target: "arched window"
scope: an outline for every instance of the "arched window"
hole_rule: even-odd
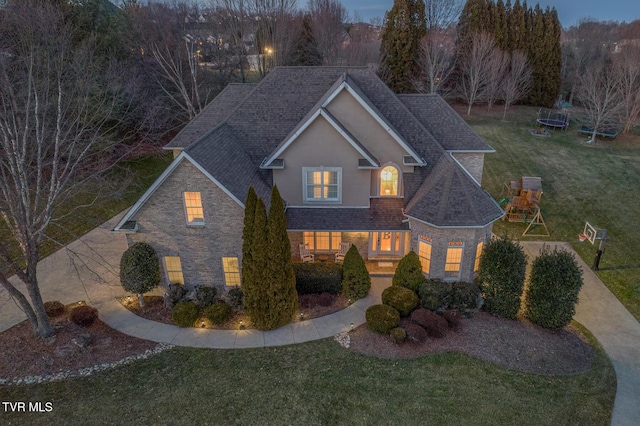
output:
[[[396,167],[390,165],[385,167],[381,170],[380,177],[380,196],[398,196],[398,171]]]

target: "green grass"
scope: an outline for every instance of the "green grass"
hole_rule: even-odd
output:
[[[93,204],[88,207],[80,209],[68,216],[51,224],[47,230],[49,238],[42,243],[40,249],[40,258],[44,258],[59,249],[61,244],[68,244],[111,218],[132,205],[164,170],[172,160],[172,153],[167,153],[160,155],[151,155],[124,162],[109,175],[110,184],[108,188],[95,182],[84,191],[80,192],[61,207],[57,215],[65,215],[74,205]],[[0,241],[10,247],[12,253],[18,254],[17,246],[9,235],[5,223],[0,221]],[[92,203],[97,195],[102,195],[96,202]]]
[[[595,147],[585,144],[587,137],[578,135],[574,122],[568,131],[552,131],[549,138],[536,137],[529,134],[528,130],[534,128],[538,108],[517,106],[507,117],[508,122],[503,122],[497,117],[485,113],[486,109],[478,108],[467,122],[498,152],[486,155],[483,182],[483,187],[499,200],[505,182],[516,180],[521,176],[541,176],[544,192],[541,202],[543,216],[551,235],[547,237],[520,237],[527,225],[498,221],[494,227],[494,234],[506,233],[521,240],[534,239],[553,241],[568,241],[590,267],[598,247],[587,242],[580,244],[577,237],[582,231],[586,220],[598,227],[607,229],[609,238],[597,274],[616,296],[636,318],[640,320],[640,216],[640,197],[636,194],[640,184],[640,137],[636,136],[607,141],[598,141]]]
[[[438,354],[411,360],[384,360],[348,352],[330,339],[285,347],[237,350],[174,349],[127,367],[97,374],[91,377],[41,385],[2,388],[3,401],[34,401],[53,402],[52,413],[5,413],[3,422],[35,425],[65,424],[255,424],[489,424],[512,425],[579,424],[600,425],[609,424],[615,391],[615,372],[606,357],[598,350],[594,363],[588,371],[578,374],[559,376],[544,376],[510,371],[462,354]]]

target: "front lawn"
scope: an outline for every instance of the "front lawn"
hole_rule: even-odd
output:
[[[609,425],[615,390],[615,372],[600,349],[591,368],[584,373],[562,376],[546,376],[510,371],[468,356],[450,353],[426,356],[410,360],[385,360],[357,354],[343,349],[330,338],[319,341],[283,347],[242,350],[214,350],[179,348],[165,352],[130,366],[98,374],[91,377],[41,385],[2,388],[3,401],[51,402],[54,410],[49,413],[3,413],[6,424],[184,424],[386,424],[516,424],[520,425],[571,424]]]
[[[577,241],[586,221],[598,227],[607,229],[609,237],[600,265],[599,277],[635,317],[640,320],[640,226],[640,198],[635,194],[640,185],[640,136],[635,136],[604,141],[598,140],[595,146],[585,144],[587,137],[577,134],[577,125],[573,121],[568,131],[551,131],[551,137],[537,137],[529,134],[529,129],[534,129],[537,108],[520,106],[514,108],[507,116],[507,122],[502,122],[498,111],[488,114],[485,107],[477,107],[470,118],[463,116],[470,124],[497,152],[485,156],[483,186],[497,200],[504,196],[503,183],[525,176],[541,176],[544,193],[541,202],[542,212],[550,233],[550,237],[520,237],[527,225],[498,221],[494,227],[494,234],[506,232],[519,239],[536,239],[552,241],[568,241],[588,265],[592,265],[597,246]]]

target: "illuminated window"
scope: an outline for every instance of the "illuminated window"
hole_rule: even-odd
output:
[[[476,256],[474,266],[474,273],[478,271],[481,257],[483,248],[483,242],[481,241],[477,243],[476,252]]]
[[[339,250],[341,241],[341,232],[303,232],[303,240],[304,244],[308,244],[310,250],[319,251]]]
[[[180,257],[176,256],[165,256],[164,259],[165,263],[165,267],[169,284],[184,284],[184,281],[181,264]]]
[[[445,278],[451,278],[458,279],[460,276],[461,263],[462,259],[463,247],[463,243],[459,242],[450,242],[448,247],[447,252],[445,267]]]
[[[430,271],[430,267],[432,246],[431,241],[426,239],[420,238],[418,246],[418,253],[422,266],[422,270],[425,274],[429,275]]]
[[[241,284],[238,259],[237,257],[223,257],[222,260],[226,286],[240,286]]]
[[[381,170],[380,177],[380,196],[398,196],[398,171],[396,167],[392,166],[386,166]]]
[[[341,193],[340,187],[341,169],[339,168],[319,167],[321,168],[303,168],[304,186],[304,201],[340,201]]]
[[[192,225],[204,225],[204,218],[200,192],[184,192],[184,200],[187,219],[187,224]]]

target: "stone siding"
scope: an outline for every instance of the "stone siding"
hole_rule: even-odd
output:
[[[240,265],[242,250],[242,234],[244,214],[244,209],[188,161],[184,160],[152,195],[132,218],[138,222],[139,232],[131,235],[130,242],[144,241],[152,245],[160,257],[166,284],[167,280],[163,256],[180,256],[184,280],[188,288],[198,285],[214,286],[224,290],[225,284],[221,257],[237,257]],[[203,206],[204,226],[187,226],[183,192],[200,192]]]
[[[437,228],[421,222],[410,219],[411,235],[411,250],[418,252],[418,241],[421,234],[432,239],[432,247],[430,273],[430,278],[438,278],[445,279],[445,267],[447,251],[449,242],[461,242],[464,244],[459,281],[473,282],[475,278],[475,274],[473,270],[476,257],[476,249],[478,241],[488,242],[491,236],[492,224],[487,225],[483,228]],[[455,280],[457,279],[447,278],[449,280]]]
[[[460,163],[475,180],[481,185],[482,183],[483,170],[484,158],[484,153],[461,153],[457,152],[453,154],[454,158],[460,162]]]

